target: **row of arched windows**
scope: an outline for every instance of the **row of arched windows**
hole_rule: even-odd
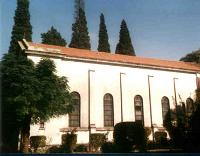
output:
[[[114,125],[114,104],[113,97],[111,94],[107,93],[108,94],[105,94],[103,98],[104,110],[104,126],[107,127],[113,127]],[[80,127],[80,105],[81,99],[80,94],[76,92],[72,92],[72,99],[74,107],[74,110],[69,115],[69,127]],[[143,104],[143,100],[142,96],[138,95],[137,94],[134,98],[135,116],[135,121],[144,124],[144,117]],[[163,120],[164,120],[167,113],[170,109],[170,106],[169,99],[165,96],[161,98],[162,114]],[[193,111],[194,107],[193,104],[193,100],[190,98],[189,97],[186,101],[186,106],[187,114],[190,115]]]

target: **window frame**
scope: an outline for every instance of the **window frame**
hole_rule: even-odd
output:
[[[143,126],[144,124],[144,110],[143,103],[143,99],[141,95],[135,95],[134,99],[134,103],[135,117],[135,122],[141,122]],[[140,109],[141,115],[137,115],[136,111],[136,107],[142,107]],[[140,105],[138,106],[136,105],[136,101],[138,97],[140,100]],[[137,117],[140,116],[141,120],[138,120]]]
[[[78,108],[78,111],[73,114],[73,112],[77,110],[72,110],[74,111],[70,113],[69,114],[69,127],[81,127],[81,97],[79,93],[74,91],[74,92],[71,93],[72,97],[72,101],[75,100],[79,101],[78,102],[78,105],[76,104]],[[75,117],[75,119],[71,119],[73,118]],[[74,100],[73,98],[74,95]],[[76,107],[74,108],[76,109]],[[77,120],[76,118],[77,116]]]
[[[39,124],[39,130],[44,130],[45,129],[45,125],[44,121],[41,121]]]
[[[103,113],[104,123],[104,127],[114,127],[114,100],[112,94],[108,93],[106,93],[103,97]],[[105,110],[105,106],[107,106],[107,108],[111,109],[109,110]],[[109,112],[111,112],[106,115],[105,111],[106,113],[106,111]],[[111,99],[105,99],[109,97]],[[112,124],[107,124],[109,122]],[[107,118],[109,117],[109,119],[105,119]]]
[[[170,105],[169,98],[167,96],[163,96],[161,99],[162,115],[163,122],[164,124],[165,117],[167,113],[169,110],[170,112]],[[168,110],[167,109],[165,110],[164,111],[164,106],[162,105],[167,104],[162,101],[166,100],[168,105],[167,107],[168,107]],[[166,112],[165,115],[164,117],[164,112]]]

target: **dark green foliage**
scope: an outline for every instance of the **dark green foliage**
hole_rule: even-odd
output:
[[[184,149],[185,152],[200,152],[200,142],[199,144],[200,136],[200,123],[200,92],[199,85],[196,91],[196,94],[195,109],[192,115],[191,115],[189,119],[185,114],[184,107],[178,106],[177,106],[176,110],[170,110],[166,115],[166,120],[164,120],[164,126],[169,133],[170,137],[172,140],[172,142],[171,142],[175,147]],[[176,122],[176,124],[172,124],[174,123],[175,120]]]
[[[170,110],[166,115],[164,122],[164,126],[168,132],[172,141],[173,145],[179,148],[183,148],[186,137],[185,133],[186,129],[186,125],[188,124],[185,119],[185,114],[183,110],[182,106],[178,105],[176,108],[176,110]]]
[[[146,146],[146,143],[145,130],[142,124],[134,122],[122,122],[115,125],[114,130],[113,136],[114,138],[114,142],[119,153],[120,152],[130,152],[132,149],[134,144],[135,146],[136,144],[136,149],[137,147],[140,151],[144,151]]]
[[[14,23],[14,25],[12,31],[11,40],[9,50],[9,52],[17,53],[19,52],[19,48],[18,41],[22,40],[23,38],[27,40],[27,41],[31,41],[32,39],[31,34],[32,36],[32,27],[30,23],[29,5],[29,0],[17,0],[17,8],[15,12]]]
[[[75,21],[76,19],[79,15],[79,9],[82,8],[80,9],[85,10],[85,4],[84,0],[75,0],[74,10],[75,8],[74,17]]]
[[[177,122],[177,126],[183,129],[183,131],[187,123],[186,122],[186,115],[184,111],[185,111],[185,104],[184,106],[184,107],[183,107],[179,105],[179,106],[176,107],[176,114]]]
[[[198,50],[188,54],[184,57],[180,59],[180,61],[191,62],[199,63],[200,65],[200,49]]]
[[[68,153],[72,153],[75,148],[77,140],[77,135],[76,134],[72,134],[66,133],[68,134],[63,134],[62,137],[62,146],[61,146],[64,150],[64,152]]]
[[[42,33],[41,36],[43,45],[44,44],[56,45],[61,46],[66,46],[67,43],[66,42],[64,38],[62,38],[61,34],[52,26],[50,30],[49,29],[47,33]]]
[[[33,149],[34,147],[34,152],[36,152],[39,146],[40,147],[45,147],[46,145],[46,136],[42,136],[44,135],[40,136],[31,136],[30,139],[30,145]]]
[[[72,25],[72,35],[71,44],[70,42],[69,47],[83,49],[89,49],[91,48],[90,44],[90,40],[88,31],[86,18],[85,13],[80,7],[79,11],[79,15],[76,19],[75,23],[73,24]]]
[[[200,121],[200,103],[197,103],[197,107],[196,111],[192,114],[190,122],[190,135],[189,137],[191,142],[193,146],[193,152],[200,152],[200,141],[199,143],[200,137],[200,123],[199,125]]]
[[[17,120],[20,122],[22,121],[24,116],[30,113],[31,109],[31,104],[36,103],[36,102],[39,98],[38,90],[37,86],[39,83],[35,75],[35,71],[33,62],[27,59],[25,56],[21,55],[17,56],[13,54],[8,54],[3,58],[2,65],[2,79],[3,99],[2,99],[4,111],[14,111],[13,113],[15,112],[17,116]]]
[[[156,143],[162,145],[166,145],[167,141],[167,133],[165,132],[160,131],[156,131],[155,134],[155,139]]]
[[[42,59],[36,66],[36,75],[39,81],[39,92],[42,95],[38,101],[36,105],[36,111],[32,117],[33,121],[33,122],[37,122],[38,117],[42,120],[46,121],[47,120],[52,117],[57,117],[55,116],[63,115],[69,112],[71,112],[73,106],[69,105],[70,101],[71,100],[69,91],[68,80],[64,77],[59,77],[55,74],[56,68],[55,70],[55,65],[52,60],[46,59]]]
[[[195,109],[193,113],[190,118],[189,123],[189,129],[188,127],[186,135],[187,139],[187,142],[185,144],[186,147],[183,148],[186,149],[186,152],[200,152],[200,141],[199,143],[200,137],[200,123],[199,125],[200,121],[200,86],[198,85],[197,87],[196,94]]]
[[[25,100],[29,97],[25,95],[32,94],[30,90],[31,86],[27,83],[34,81],[34,79],[29,79],[26,84],[26,81],[22,87],[28,88],[27,92],[30,91],[29,93],[25,93],[25,90],[19,88],[23,81],[21,80],[26,79],[32,77],[29,75],[24,77],[17,80],[18,74],[18,73],[22,72],[30,74],[32,72],[30,68],[32,68],[29,62],[22,58],[21,60],[24,64],[18,66],[19,68],[15,68],[15,65],[21,62],[13,55],[7,55],[3,57],[2,67],[2,81],[6,81],[9,83],[3,84],[7,82],[2,82],[2,89],[4,94],[4,98],[2,100],[2,123],[2,127],[3,152],[16,152],[18,144],[18,139],[20,128],[21,114],[14,109],[18,107],[22,108],[22,112],[26,112],[25,108],[22,106],[24,102],[27,104]],[[28,41],[32,40],[31,34],[32,36],[32,27],[30,23],[29,4],[29,0],[17,0],[17,9],[15,10],[14,23],[12,30],[10,45],[9,49],[9,53],[13,53],[19,55],[19,47],[18,42],[24,38]],[[9,73],[3,73],[4,72],[11,72],[13,71],[13,75],[9,78]],[[19,97],[20,90],[22,90],[22,93]],[[26,70],[25,67],[27,64],[28,68]],[[30,100],[34,100],[35,97],[30,99]],[[4,61],[8,58],[8,62]],[[9,69],[9,67],[14,68],[14,69]],[[25,68],[24,72],[22,68]],[[17,76],[15,79],[14,79],[15,75]],[[12,80],[15,80],[13,82],[12,84]],[[15,89],[16,90],[12,90],[12,88]],[[17,84],[18,82],[21,84]]]
[[[9,54],[5,55],[2,60],[1,68],[2,74],[1,78],[2,82],[2,128],[2,144],[2,148],[3,152],[17,152],[19,132],[23,124],[22,122],[24,119],[24,115],[28,113],[27,105],[29,107],[30,103],[34,102],[37,98],[38,94],[35,94],[35,86],[32,85],[34,82],[37,86],[36,79],[32,76],[34,72],[33,67],[33,63],[25,58],[20,52],[18,42],[24,38],[28,41],[32,41],[32,27],[30,23],[29,4],[29,0],[17,0],[17,8],[15,12],[14,25],[12,31],[10,45],[9,50]],[[19,56],[14,56],[17,54]]]
[[[171,110],[167,112],[165,117],[164,120],[163,125],[166,129],[168,132],[170,136],[171,139],[173,134],[172,133],[173,123],[172,123],[175,118],[175,114],[174,111]]]
[[[119,43],[117,44],[115,53],[117,54],[130,55],[135,56],[135,52],[131,41],[131,37],[130,37],[128,28],[126,23],[124,19],[123,21],[122,19],[121,26],[119,37]]]
[[[90,143],[92,150],[93,150],[97,151],[99,147],[103,146],[101,145],[106,141],[106,137],[105,134],[99,133],[94,133],[90,135]]]
[[[116,148],[115,144],[112,142],[105,142],[101,147],[102,154],[103,153],[115,153],[118,151],[114,148]]]
[[[172,143],[178,148],[183,148],[184,147],[185,139],[186,139],[185,136],[185,130],[179,127],[173,127],[172,132],[173,136],[172,134]]]
[[[37,88],[38,82],[36,77],[34,76],[35,74],[33,62],[29,60],[23,55],[15,55],[15,53],[7,53],[3,58],[1,63],[1,67],[2,95],[2,103],[1,107],[2,111],[2,137],[4,152],[16,152],[17,148],[19,132],[23,124],[25,116],[30,113],[31,109],[31,105],[35,103],[38,100],[39,96]]]
[[[77,139],[77,135],[72,133],[71,134],[67,133],[68,134],[63,134],[61,140],[62,138],[62,144],[59,146],[52,146],[52,147],[48,149],[47,153],[71,153],[75,150],[76,146]]]
[[[79,146],[78,144],[74,150],[76,152],[87,152],[87,145],[81,144]]]
[[[16,148],[18,141],[19,129],[21,132],[21,152],[28,152],[28,148],[30,131],[30,126],[31,122],[37,123],[41,120],[45,121],[52,117],[53,117],[65,114],[71,111],[72,107],[69,105],[70,101],[70,94],[68,90],[67,79],[64,77],[59,77],[55,75],[55,66],[52,60],[46,59],[41,60],[35,67],[32,61],[28,59],[23,55],[16,55],[13,53],[9,53],[3,57],[1,66],[2,76],[1,74],[2,82],[2,114],[3,122],[2,120],[3,128],[3,145]],[[12,149],[12,152],[16,151]]]
[[[102,14],[101,13],[100,19],[99,34],[98,50],[98,51],[105,52],[110,52],[110,46],[108,40],[108,36],[107,29],[105,23],[104,15]]]

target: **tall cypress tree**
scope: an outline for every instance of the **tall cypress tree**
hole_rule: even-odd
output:
[[[19,54],[20,49],[19,48],[18,41],[23,39],[24,38],[29,41],[33,40],[32,39],[31,34],[32,36],[32,27],[30,23],[29,4],[29,0],[17,0],[17,7],[15,11],[14,21],[14,25],[12,31],[11,39],[10,43],[9,52],[7,55],[8,57],[6,58],[12,58],[13,62],[7,66],[11,67],[9,68],[13,68],[18,64],[14,64],[20,62],[20,60],[27,59],[24,55],[17,55],[15,54]],[[8,103],[3,100],[2,101],[2,151],[5,152],[16,152],[18,147],[18,140],[20,128],[20,126],[19,122],[17,118],[17,114],[13,108],[13,110],[9,108],[5,110],[5,106],[7,108]],[[4,96],[3,97],[5,98],[7,94],[15,95],[17,93],[11,89],[10,92],[4,90],[5,88],[12,87],[14,86],[10,84],[6,84],[9,86],[3,87]],[[13,71],[13,75],[15,78],[13,82],[14,84],[17,80],[15,76],[16,76],[17,71]],[[2,75],[2,77],[2,82],[4,79]],[[10,76],[9,79],[13,79]],[[14,104],[12,103],[12,105],[16,105]]]
[[[99,35],[98,50],[98,51],[109,52],[110,52],[110,46],[108,40],[108,36],[107,29],[105,23],[104,15],[102,13],[100,16],[100,22]]]
[[[73,24],[72,25],[72,31],[73,31],[72,36],[71,43],[70,41],[69,47],[84,49],[89,49],[91,48],[89,35],[88,31],[86,18],[85,13],[80,7],[79,11],[79,15],[76,19],[75,23]]]
[[[116,54],[132,55],[135,56],[135,52],[133,47],[132,44],[131,39],[130,37],[128,28],[126,23],[125,20],[122,20],[121,25],[120,33],[119,38],[119,42],[116,47],[116,52],[115,50]]]
[[[32,27],[30,23],[29,3],[29,0],[17,0],[17,8],[15,12],[14,21],[14,25],[12,31],[12,35],[9,50],[9,52],[12,52],[17,53],[18,51],[18,41],[23,39],[23,38],[27,40],[28,41],[32,41]]]
[[[84,0],[75,0],[74,3],[75,1],[74,10],[75,8],[74,17],[75,21],[76,19],[79,15],[79,11],[80,7],[84,12],[85,8],[85,4]]]
[[[66,42],[64,38],[62,38],[61,34],[52,26],[50,30],[45,33],[42,33],[41,36],[43,45],[44,44],[56,45],[61,46],[66,46],[67,43]]]

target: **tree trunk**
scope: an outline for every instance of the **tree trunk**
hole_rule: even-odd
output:
[[[30,132],[31,116],[29,115],[27,115],[24,120],[23,125],[21,131],[21,144],[20,151],[23,153],[28,153],[29,151],[29,147],[30,139],[29,141]]]

